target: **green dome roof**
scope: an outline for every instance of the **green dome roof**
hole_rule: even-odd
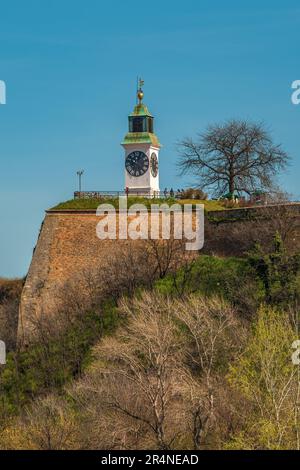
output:
[[[147,132],[137,132],[139,133],[133,132],[128,132],[125,137],[122,143],[120,144],[125,144],[146,143],[151,144],[155,147],[160,148],[161,146],[157,137],[156,134]]]
[[[138,104],[135,105],[134,110],[129,116],[129,131],[126,135],[121,145],[128,144],[138,144],[143,143],[152,145],[155,147],[160,148],[161,146],[159,141],[156,135],[153,131],[153,117],[150,113],[146,105],[142,101],[144,95],[141,86],[143,83],[140,79],[140,87],[137,94],[138,100]],[[139,117],[143,119],[142,129],[137,132],[137,130],[132,123],[139,119],[134,119]]]
[[[135,106],[133,113],[132,113],[128,116],[147,116],[152,117],[152,116],[149,111],[147,107],[144,103],[140,103]]]

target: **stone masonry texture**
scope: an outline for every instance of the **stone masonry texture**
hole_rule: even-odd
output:
[[[88,270],[99,268],[114,252],[117,244],[123,243],[129,249],[134,241],[118,240],[99,240],[96,234],[96,228],[99,218],[94,211],[48,211],[45,216],[21,297],[18,331],[18,339],[22,343],[32,330],[33,320],[42,315],[47,315],[52,309],[59,290],[67,281],[75,278],[79,279],[81,274]],[[273,215],[265,220],[263,216],[264,212],[263,208],[250,210],[222,211],[210,214],[205,220],[205,242],[203,253],[224,256],[232,255],[242,256],[257,236],[258,227],[263,228],[272,222],[278,214],[278,208],[274,207],[271,211]],[[300,205],[291,206],[293,218],[299,220],[300,212]],[[264,231],[260,237],[265,237]]]

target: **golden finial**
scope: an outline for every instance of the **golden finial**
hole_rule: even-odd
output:
[[[142,102],[142,98],[143,100],[144,94],[142,88],[142,87],[144,84],[144,80],[140,79],[138,81],[138,86],[137,95],[139,102],[140,105]]]

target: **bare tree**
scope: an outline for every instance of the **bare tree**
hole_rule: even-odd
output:
[[[180,359],[182,355],[181,344],[176,325],[172,319],[172,312],[170,303],[155,295],[144,294],[142,299],[131,302],[123,302],[121,308],[129,321],[127,327],[121,330],[116,338],[107,338],[97,347],[96,352],[99,361],[103,362],[103,367],[98,367],[96,373],[86,378],[82,385],[81,392],[81,398],[90,402],[92,394],[101,403],[108,420],[113,418],[115,428],[119,427],[119,435],[117,442],[121,443],[126,438],[123,434],[124,424],[127,431],[127,436],[133,433],[138,423],[140,430],[140,447],[147,439],[149,448],[170,449],[179,433],[180,414],[174,412],[177,401],[178,387],[184,372],[184,367]]]
[[[278,145],[274,144],[271,137],[262,124],[250,123],[245,121],[233,120],[220,125],[211,125],[204,133],[199,134],[197,142],[189,137],[180,143],[180,154],[179,165],[182,174],[189,173],[196,177],[198,185],[203,189],[211,190],[217,197],[228,193],[232,194],[236,191],[250,193],[256,190],[268,190],[273,187],[274,181],[278,172],[286,168],[289,158],[286,152]]]
[[[197,252],[193,252],[185,250],[185,245],[186,241],[184,239],[178,240],[170,236],[170,239],[162,240],[149,239],[146,243],[146,249],[148,252],[154,278],[162,279],[168,274],[177,272],[182,267],[192,262]]]
[[[180,303],[152,292],[135,299],[123,301],[121,305],[121,312],[125,315],[126,323],[114,338],[108,337],[95,348],[95,366],[70,392],[82,413],[83,436],[93,448],[111,449],[154,448],[164,449],[181,448],[204,448],[208,432],[214,433],[215,429],[214,423],[218,415],[217,408],[222,405],[218,395],[218,389],[224,389],[224,378],[220,372],[220,362],[226,371],[226,358],[231,357],[237,323],[234,319],[232,309],[218,299],[208,300],[197,297],[191,297]]]
[[[190,426],[193,438],[194,448],[199,449],[203,447],[205,437],[217,419],[219,404],[219,392],[224,386],[220,372],[220,361],[229,361],[233,353],[238,347],[235,333],[239,332],[240,347],[242,346],[243,330],[236,318],[236,314],[233,309],[222,300],[217,298],[208,299],[191,296],[187,300],[174,303],[174,312],[179,322],[184,325],[187,336],[186,344],[187,357],[194,372],[187,377],[186,384],[186,396],[189,404]]]
[[[31,406],[26,408],[21,416],[12,421],[0,434],[0,450],[58,450],[75,449],[78,445],[77,437],[78,433],[75,413],[62,398],[54,395],[49,395],[43,398],[38,398]]]

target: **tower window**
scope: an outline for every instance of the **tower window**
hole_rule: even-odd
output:
[[[140,132],[148,132],[153,133],[153,119],[152,117],[144,116],[146,117],[139,116],[141,117],[129,117],[129,132],[139,133]]]
[[[142,132],[144,131],[143,126],[144,128],[143,121],[144,121],[143,117],[137,117],[132,120],[132,132]]]
[[[152,117],[148,117],[148,132],[153,133],[153,119]]]

